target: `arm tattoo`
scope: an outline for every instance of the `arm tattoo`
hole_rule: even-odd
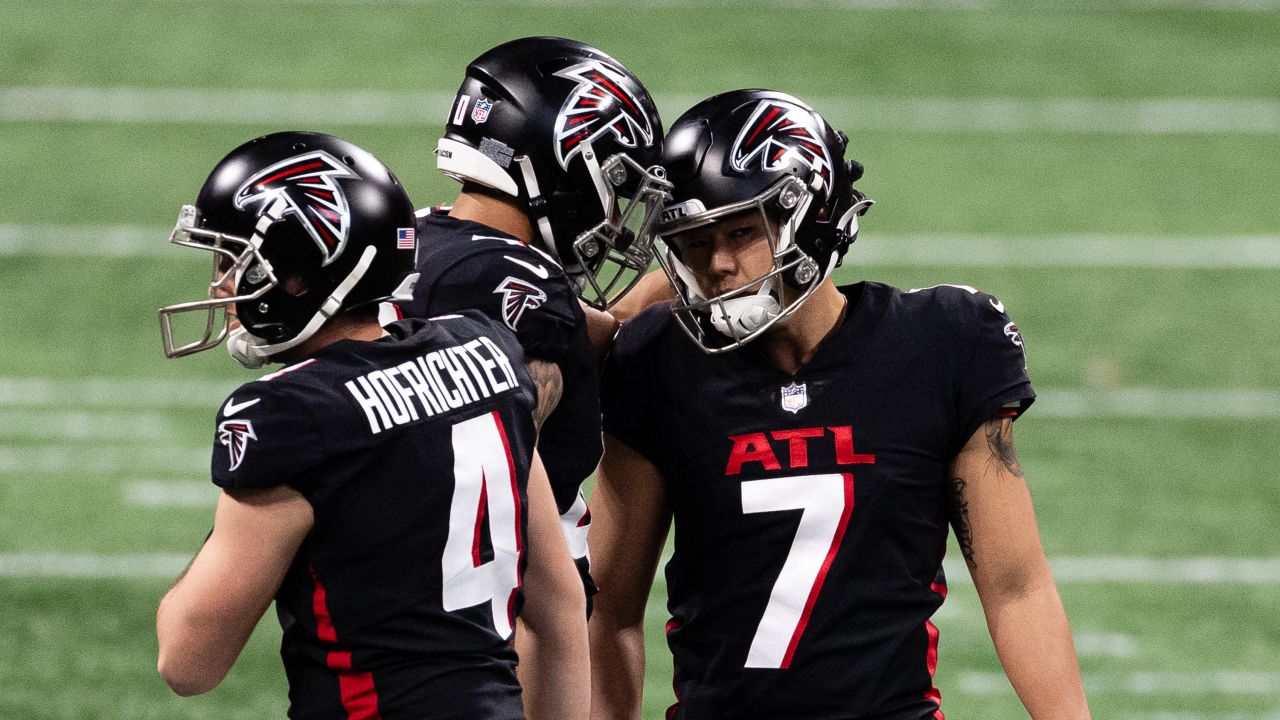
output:
[[[1022,478],[1024,475],[1017,458],[1013,441],[1012,422],[1008,417],[988,422],[986,426],[986,437],[993,456],[999,460],[1006,471],[1016,477]]]
[[[948,515],[964,558],[971,571],[977,568],[973,546],[973,537],[968,515],[968,501],[965,495],[966,485],[966,479],[954,475],[949,482]]]
[[[534,420],[539,430],[545,420],[559,403],[563,390],[563,381],[559,367],[551,362],[540,360],[529,360],[528,368],[535,385],[537,397],[537,406],[534,413]]]

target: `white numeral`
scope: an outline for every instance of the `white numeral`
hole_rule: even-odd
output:
[[[852,474],[827,474],[746,481],[741,484],[743,514],[795,510],[803,510],[795,538],[777,579],[749,650],[745,667],[785,669],[789,666],[827,573],[840,546],[854,503]]]
[[[443,607],[447,612],[490,602],[495,631],[505,639],[512,634],[514,600],[520,584],[519,565],[523,550],[520,534],[520,503],[514,467],[500,418],[495,412],[455,424],[452,433],[455,485],[450,510],[449,531],[442,559],[443,583]],[[492,560],[482,563],[479,555],[482,523],[486,512],[494,555]]]

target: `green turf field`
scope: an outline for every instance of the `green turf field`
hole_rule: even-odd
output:
[[[1280,453],[1280,76],[1275,72],[1280,2],[1262,0],[1071,0],[1044,2],[894,0],[702,1],[528,0],[480,5],[417,0],[0,2],[0,449],[0,718],[282,718],[286,683],[275,652],[279,633],[270,614],[223,686],[200,699],[173,697],[153,669],[155,603],[209,529],[214,493],[206,478],[214,408],[226,389],[252,376],[219,351],[178,361],[162,358],[155,308],[201,294],[207,264],[163,243],[177,211],[224,152],[258,132],[306,128],[339,134],[372,150],[397,171],[420,206],[449,199],[455,187],[434,172],[431,151],[465,61],[499,41],[534,32],[577,37],[614,53],[646,81],[669,122],[700,96],[739,87],[772,86],[809,99],[852,138],[851,154],[868,166],[862,187],[878,201],[840,275],[916,287],[946,282],[976,285],[1001,297],[1021,328],[1041,401],[1018,427],[1018,444],[1074,632],[1095,717],[1181,720],[1280,718],[1280,493],[1275,492]],[[995,659],[974,591],[959,567],[937,622],[942,632],[937,679],[949,719],[1025,718]],[[671,699],[660,584],[652,604],[646,718],[658,718]]]

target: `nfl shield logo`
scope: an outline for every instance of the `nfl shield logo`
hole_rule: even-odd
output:
[[[492,102],[482,97],[478,97],[471,114],[471,119],[478,124],[482,124],[486,122],[493,106]]]
[[[781,388],[781,405],[782,409],[795,414],[808,405],[807,388],[806,384],[798,384],[794,382]]]

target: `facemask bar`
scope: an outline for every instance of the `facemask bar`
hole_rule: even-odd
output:
[[[654,227],[660,217],[663,204],[670,198],[671,184],[667,181],[664,169],[657,165],[646,169],[629,156],[619,153],[608,158],[598,171],[606,182],[596,182],[606,219],[579,235],[572,246],[576,267],[570,269],[583,301],[595,308],[605,310],[622,298],[640,279],[647,270],[654,256]],[[619,207],[619,190],[633,175],[639,178],[635,192],[629,197],[620,197],[625,206]],[[590,168],[594,176],[596,169]]]
[[[789,316],[815,291],[827,274],[828,268],[821,268],[794,243],[795,232],[814,196],[797,177],[777,184],[756,197],[682,218],[661,228],[666,251],[658,254],[659,263],[679,295],[671,309],[683,331],[707,354],[716,354],[731,351],[758,337]],[[705,297],[699,289],[694,274],[679,258],[666,238],[750,209],[755,209],[762,217],[773,257],[772,270],[743,286],[711,298]],[[726,302],[763,293],[773,294],[780,306],[776,314],[750,332],[740,332],[735,328]],[[779,207],[792,213],[775,231],[768,213],[778,211]],[[713,313],[725,319],[724,325],[733,329],[730,336],[713,327],[711,320]],[[783,281],[783,276],[789,274],[801,285],[798,289]]]
[[[231,319],[228,309],[238,302],[255,300],[274,288],[278,283],[270,264],[259,252],[253,240],[196,227],[199,221],[199,210],[193,205],[184,205],[169,239],[172,244],[214,252],[212,277],[207,290],[207,299],[174,304],[160,308],[159,315],[165,357],[171,358],[185,356],[215,347],[228,335]],[[174,341],[172,319],[176,314],[205,311],[207,317],[202,335],[199,339],[179,345]],[[217,290],[224,287],[237,288],[246,272],[262,275],[250,279],[263,284],[250,294],[216,297]]]

